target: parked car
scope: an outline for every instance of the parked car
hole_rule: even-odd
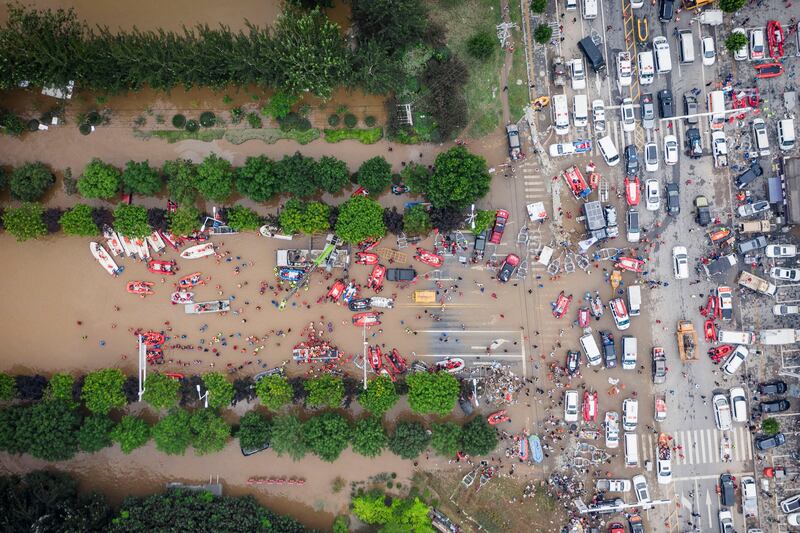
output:
[[[744,45],[733,53],[734,60],[739,61],[748,60],[748,46]],[[738,33],[746,37],[746,33],[744,29],[739,27],[732,30],[732,33]]]
[[[651,211],[657,211],[660,207],[660,190],[658,181],[652,178],[645,181],[645,190],[646,210]]]
[[[566,422],[575,422],[578,420],[579,404],[579,396],[577,390],[565,390],[564,409],[564,418]]]
[[[640,105],[640,110],[642,125],[644,129],[652,129],[655,124],[655,107],[653,101],[653,95],[649,93],[641,94]]]
[[[795,512],[800,510],[800,494],[797,494],[785,499],[780,502],[780,506],[782,511],[787,514]]]
[[[776,413],[783,412],[789,410],[790,406],[790,402],[784,399],[775,400],[764,402],[759,403],[759,409],[761,413]]]
[[[669,134],[664,137],[664,161],[666,165],[673,165],[677,164],[679,155],[679,146],[677,136]]]
[[[502,238],[505,228],[507,222],[509,217],[509,212],[502,209],[496,210],[496,218],[495,222],[490,238],[490,242],[494,244],[499,244]]]
[[[712,37],[708,36],[703,38],[701,42],[702,56],[702,64],[705,66],[710,66],[714,64],[716,59],[715,41]]]
[[[711,216],[710,205],[707,198],[702,195],[695,197],[694,204],[696,209],[695,218],[698,225],[703,226],[707,226],[711,221]]]
[[[664,89],[658,92],[659,109],[659,113],[662,118],[670,118],[674,116],[673,96],[671,90],[667,89]]]
[[[645,532],[643,524],[643,518],[638,514],[631,514],[628,519],[630,529],[630,533],[643,533]]]
[[[766,256],[770,258],[794,258],[797,254],[797,249],[796,245],[790,244],[774,244],[766,247],[765,252]]]
[[[730,321],[733,317],[733,290],[727,286],[721,286],[716,289],[717,304],[721,312],[721,317],[723,321]]]
[[[767,382],[759,384],[758,388],[758,392],[763,395],[773,395],[784,394],[787,390],[787,384],[783,381],[777,380],[775,381]]]
[[[669,22],[672,20],[674,12],[674,0],[661,0],[660,4],[659,13],[659,20],[664,23]]]
[[[777,280],[788,281],[800,281],[800,269],[793,268],[774,267],[770,269],[770,277]]]
[[[637,500],[640,505],[649,503],[651,499],[646,479],[644,475],[639,474],[633,477],[632,481]]]
[[[750,30],[749,50],[750,52],[750,60],[752,61],[764,59],[765,47],[764,30],[760,28]]]
[[[625,98],[622,103],[621,107],[622,127],[624,132],[630,132],[634,131],[635,127],[635,114],[633,102],[630,98]]]
[[[630,317],[624,299],[620,298],[615,298],[610,300],[608,305],[616,326],[618,330],[623,331],[630,327]]]
[[[604,133],[606,129],[606,121],[604,103],[602,99],[597,99],[592,101],[592,112],[594,128],[597,133]]]
[[[718,524],[720,533],[735,533],[733,518],[732,512],[726,509],[722,509],[718,511]]]
[[[637,174],[639,169],[639,162],[637,154],[635,145],[630,144],[625,146],[624,150],[624,154],[626,166],[626,174],[632,176]]]
[[[800,306],[794,305],[780,304],[773,306],[773,314],[776,316],[787,316],[800,314]]]
[[[689,128],[686,132],[686,142],[687,154],[691,158],[697,159],[703,155],[700,132],[698,128]]]
[[[570,143],[556,143],[549,146],[549,155],[552,157],[558,157],[567,156],[575,154],[576,150],[574,144]]]
[[[746,398],[744,390],[742,387],[732,387],[729,392],[730,396],[730,401],[733,417],[734,422],[747,422],[749,417],[748,415]]]
[[[644,150],[645,170],[649,172],[654,172],[658,171],[659,167],[659,163],[658,148],[656,143],[652,141],[648,141],[644,146]]]
[[[520,260],[519,256],[510,252],[505,259],[501,267],[497,276],[497,280],[502,283],[508,282],[514,272],[519,264]]]
[[[609,525],[608,529],[608,533],[627,533],[623,524],[618,522],[614,522]]]
[[[687,115],[686,122],[690,125],[695,125],[699,123],[699,118],[697,115],[699,112],[699,108],[697,100],[695,96],[691,94],[687,93],[683,96],[684,104],[684,114]]]
[[[386,278],[388,281],[405,282],[410,282],[416,279],[417,273],[414,269],[410,268],[389,268],[386,272]]]
[[[679,280],[682,279],[686,279],[689,277],[688,264],[688,252],[686,247],[682,246],[675,246],[672,251],[673,265],[673,272],[675,279]]]
[[[784,434],[778,433],[771,436],[763,436],[755,438],[755,447],[760,451],[764,451],[784,445],[786,440]],[[800,494],[792,498],[800,498]],[[792,511],[783,511],[787,513]],[[781,505],[783,509],[783,501]]]
[[[729,375],[733,375],[739,369],[749,353],[748,349],[744,346],[739,345],[733,352],[731,352],[725,360],[722,367],[723,372]]]
[[[767,241],[766,237],[762,236],[757,237],[747,241],[741,242],[737,245],[740,253],[745,254],[767,247]]]
[[[585,71],[583,59],[579,57],[574,59],[570,62],[572,86],[573,90],[582,90],[586,88],[586,71]]]
[[[737,189],[742,189],[746,187],[755,180],[763,174],[763,169],[757,161],[754,161],[749,168],[743,173],[737,177],[735,182]]]
[[[506,126],[508,146],[509,148],[509,155],[512,160],[516,160],[520,158],[521,152],[521,146],[518,127],[514,123]]]
[[[601,343],[606,368],[613,368],[617,366],[617,358],[615,350],[615,341],[612,333],[608,331],[600,331]]]
[[[677,183],[667,183],[665,187],[666,205],[667,213],[673,216],[677,216],[680,212],[679,189]]]
[[[756,215],[764,212],[770,210],[770,206],[769,202],[765,200],[763,200],[741,205],[736,209],[740,217],[746,217]]]
[[[715,394],[712,398],[712,403],[713,407],[715,424],[718,430],[725,431],[730,430],[732,421],[730,404],[726,396],[722,394]]]
[[[630,208],[627,213],[627,232],[626,236],[629,243],[638,243],[640,239],[639,214],[637,208]]]
[[[722,473],[719,478],[720,496],[720,503],[725,506],[728,507],[735,505],[735,490],[733,478],[730,473]]]
[[[652,378],[654,384],[660,384],[666,382],[667,370],[666,358],[662,348],[658,347],[654,347],[652,351]]]

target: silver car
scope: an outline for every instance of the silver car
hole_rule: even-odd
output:
[[[645,170],[649,172],[654,172],[658,171],[659,167],[659,153],[658,148],[656,143],[652,141],[645,143],[644,152]]]

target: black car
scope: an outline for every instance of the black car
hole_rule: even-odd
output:
[[[613,334],[608,331],[600,331],[600,333],[602,344],[602,349],[606,368],[614,368],[617,364],[617,360]]]
[[[661,118],[670,118],[674,116],[673,96],[671,90],[665,89],[658,92],[659,111]]]
[[[474,411],[474,407],[472,403],[469,399],[462,395],[459,397],[458,402],[460,407],[466,416],[470,416]]]
[[[624,153],[626,164],[626,174],[630,176],[636,175],[639,169],[639,162],[637,154],[635,145],[627,145],[624,149]]]
[[[412,281],[416,279],[417,273],[414,269],[410,268],[389,268],[386,272],[386,279],[389,281],[394,281],[401,282]]]
[[[743,189],[763,174],[763,169],[757,161],[752,164],[750,168],[736,178],[736,185],[737,189]]]
[[[665,187],[666,208],[668,215],[677,216],[680,212],[679,189],[677,183],[667,183]]]
[[[784,399],[775,400],[766,402],[761,402],[759,405],[761,413],[776,413],[786,411],[790,408],[790,402]]]
[[[697,115],[699,111],[699,107],[696,98],[692,95],[688,94],[684,94],[684,114],[689,116],[686,120],[688,124],[692,124],[693,125],[699,122]]]
[[[355,312],[362,311],[366,311],[371,309],[370,300],[369,298],[362,298],[360,299],[354,299],[349,302],[348,305],[349,310]]]
[[[700,130],[696,128],[689,128],[686,132],[687,155],[692,158],[700,158],[703,153],[701,142]]]
[[[672,20],[674,12],[674,4],[673,0],[661,0],[659,12],[659,18],[661,22],[668,22]]]
[[[566,367],[567,372],[572,375],[576,374],[580,370],[580,366],[581,352],[571,350],[567,352]]]
[[[515,254],[509,254],[504,261],[497,276],[497,280],[502,283],[508,282],[519,264],[520,258]]]
[[[763,395],[767,395],[784,394],[787,390],[787,386],[785,382],[781,381],[773,381],[759,384],[758,389],[759,393]]]
[[[763,436],[755,438],[755,446],[758,450],[763,451],[777,447],[783,445],[786,441],[785,437],[782,433],[778,433],[771,436]]]
[[[696,221],[698,225],[703,226],[707,226],[712,221],[711,212],[708,200],[705,196],[701,195],[696,197],[694,203],[696,210]]]
[[[720,488],[720,500],[722,505],[729,507],[735,505],[735,489],[733,479],[731,474],[725,473],[720,476],[719,484]]]

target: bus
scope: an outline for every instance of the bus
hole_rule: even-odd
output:
[[[713,130],[719,130],[723,128],[726,120],[725,107],[725,97],[723,91],[712,91],[707,96],[707,107],[710,114],[709,117],[710,128]]]
[[[554,128],[557,135],[564,135],[568,134],[570,125],[569,120],[569,114],[567,96],[564,94],[557,94],[552,97],[552,104]]]

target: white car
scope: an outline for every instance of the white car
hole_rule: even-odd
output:
[[[792,268],[772,267],[769,274],[772,279],[786,281],[800,281],[800,269]]]
[[[688,252],[686,247],[682,246],[675,246],[672,251],[673,261],[673,271],[675,279],[686,279],[689,277],[688,266]]]
[[[764,30],[760,28],[750,30],[749,48],[750,56],[750,60],[759,60],[764,59],[765,51],[765,43]]]
[[[732,408],[733,418],[734,421],[743,423],[747,422],[749,417],[748,415],[746,398],[744,389],[741,387],[734,387],[729,390],[730,400],[730,404]]]
[[[733,516],[730,510],[726,509],[722,509],[718,511],[718,524],[720,533],[735,533],[734,525],[733,520]]]
[[[770,258],[792,258],[796,256],[797,252],[797,246],[790,244],[777,244],[773,245],[768,245],[765,250],[766,256]]]
[[[651,141],[644,144],[644,152],[645,170],[648,172],[654,172],[658,171],[659,167],[659,160],[657,144]]]
[[[712,66],[715,62],[716,56],[715,43],[713,38],[709,36],[702,39],[701,43],[702,53],[702,62],[704,66]]]
[[[733,317],[733,292],[731,288],[727,286],[719,286],[716,291],[717,295],[717,303],[721,312],[723,322],[724,321],[730,321]]]
[[[604,104],[602,99],[597,99],[592,101],[592,111],[594,128],[597,133],[604,133],[606,129],[606,121]]]
[[[646,210],[651,211],[657,211],[660,207],[660,188],[657,180],[652,178],[645,181],[645,190]]]
[[[619,447],[619,413],[614,411],[610,411],[606,412],[604,424],[605,428],[605,444],[607,448],[612,449]]]
[[[564,418],[566,422],[578,422],[579,404],[579,396],[577,390],[565,390],[564,407]]]
[[[748,60],[748,46],[744,44],[740,49],[733,53],[734,60],[739,61]],[[736,28],[732,30],[732,33],[738,33],[746,36],[746,31],[742,28]]]
[[[671,461],[670,459],[657,459],[657,465],[656,463],[657,473],[657,483],[663,485],[669,484],[672,480]]]
[[[597,490],[604,490],[607,492],[618,492],[622,493],[629,492],[632,487],[631,481],[627,479],[599,479],[596,483]]]
[[[785,499],[780,502],[780,506],[782,511],[787,514],[795,512],[800,510],[800,493]]]
[[[677,164],[678,160],[679,147],[677,137],[674,135],[666,135],[664,138],[664,160],[666,165],[673,165]]]
[[[577,58],[572,60],[570,64],[571,68],[572,90],[582,90],[586,88],[586,72],[584,66],[583,58]]]
[[[576,151],[575,146],[571,143],[558,143],[549,145],[549,155],[552,157],[559,157],[573,155]]]
[[[796,512],[796,513],[789,514],[787,517],[787,521],[788,525],[795,526],[800,526],[800,513]]]
[[[773,306],[773,314],[776,316],[784,316],[795,315],[800,314],[800,306],[796,305],[776,304],[778,305]]]
[[[631,57],[629,52],[619,52],[617,55],[617,69],[619,84],[622,87],[630,86],[632,84],[633,74]]]
[[[646,479],[644,475],[639,474],[633,477],[632,481],[638,504],[645,504],[650,503],[651,499],[648,488]]]
[[[722,369],[726,374],[731,375],[735,374],[736,372],[742,365],[749,353],[748,349],[744,346],[739,345],[733,352],[729,354],[723,364]]]
[[[737,209],[739,216],[743,217],[747,217],[762,213],[770,209],[770,205],[768,201],[763,200],[753,202],[741,205]]]
[[[625,98],[621,106],[622,127],[624,132],[631,132],[635,130],[635,112],[633,103],[630,98]]]
[[[715,424],[717,428],[722,431],[727,431],[731,429],[731,410],[729,402],[726,396],[722,394],[715,394],[712,398],[712,402],[714,413]]]

